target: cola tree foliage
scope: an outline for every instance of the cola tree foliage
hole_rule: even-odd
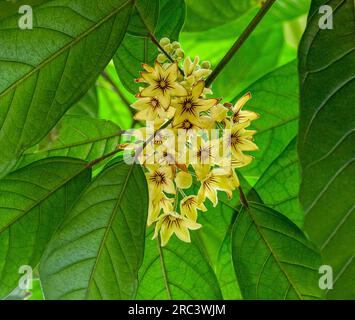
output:
[[[345,0],[281,0],[271,1],[243,0],[120,0],[32,1],[0,2],[0,299],[355,299],[355,249],[353,136],[354,120],[352,109],[355,99],[355,37],[354,2]],[[140,160],[150,144],[158,144],[166,128],[189,130],[194,126],[208,130],[215,126],[222,133],[216,140],[220,143],[227,129],[233,132],[229,142],[233,161],[226,172],[224,159],[213,160],[215,166],[163,163],[148,165]],[[146,143],[126,142],[128,130],[142,131],[155,119],[152,135],[145,135]],[[23,278],[31,274],[33,287],[23,288]],[[202,155],[204,139],[198,138],[196,147]],[[160,155],[166,160],[171,150],[158,150]],[[23,4],[27,9],[18,13]]]

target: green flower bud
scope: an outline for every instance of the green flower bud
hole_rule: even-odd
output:
[[[162,53],[157,56],[157,61],[162,64],[162,63],[166,62],[167,58],[165,54]]]
[[[164,49],[167,53],[171,53],[173,51],[173,47],[172,44],[168,44],[163,47]]]
[[[204,69],[211,69],[211,63],[208,61],[204,61],[201,63],[201,67]]]
[[[176,49],[175,54],[177,57],[181,59],[184,58],[184,54],[185,55],[183,50],[179,48],[180,49]]]
[[[170,39],[166,37],[162,38],[160,41],[160,45],[163,47],[169,44],[170,44]]]
[[[176,49],[180,49],[181,48],[181,44],[179,42],[175,41],[172,43],[173,48]]]

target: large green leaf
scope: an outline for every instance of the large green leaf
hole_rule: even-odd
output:
[[[234,269],[232,264],[231,249],[230,243],[232,226],[240,209],[240,202],[238,189],[233,192],[233,198],[230,200],[224,192],[218,192],[219,203],[215,208],[208,200],[205,204],[208,212],[199,214],[198,222],[204,226],[196,232],[197,244],[201,251],[205,253],[206,258],[214,270],[224,299],[240,299],[241,295],[236,278]],[[239,175],[240,182],[245,193],[248,194],[248,199],[258,201],[262,201],[255,193],[249,192],[252,188],[240,173]]]
[[[241,293],[233,266],[232,260],[231,237],[231,232],[229,231],[226,235],[223,241],[218,254],[218,260],[216,268],[216,275],[219,282],[222,294],[224,300],[238,300],[242,299]]]
[[[211,0],[186,0],[187,8],[187,16],[184,31],[190,32],[210,30],[211,29],[228,23],[239,18],[244,14],[250,10],[255,15],[257,10],[260,9],[260,5],[262,1],[254,0],[221,0],[217,1]],[[309,6],[310,0],[279,0],[274,3],[271,13],[269,13],[270,19],[278,22],[293,19],[301,15],[306,13]]]
[[[0,297],[3,297],[16,287],[20,276],[19,269],[22,265],[28,265],[35,269],[46,246],[52,235],[62,221],[68,210],[75,201],[83,188],[88,184],[91,178],[91,170],[87,168],[85,163],[81,161],[67,158],[53,158],[40,161],[12,173],[0,180]]]
[[[190,300],[201,299],[222,299],[218,283],[213,271],[208,263],[208,259],[198,246],[198,239],[193,236],[191,244],[184,243],[175,237],[170,240],[167,246],[161,248],[158,240],[152,240],[152,230],[147,236],[144,261],[139,274],[139,286],[137,295],[137,299],[151,300],[158,299]]]
[[[250,202],[250,208],[242,210],[238,216],[233,231],[232,240],[233,262],[244,299],[317,299],[322,297],[323,293],[318,284],[319,277],[318,270],[321,264],[320,255],[311,242],[307,239],[299,228],[283,215],[266,206]]]
[[[96,86],[93,86],[86,94],[86,95],[82,97],[78,103],[68,110],[67,115],[82,115],[89,116],[93,118],[95,118],[98,116],[99,106],[97,91]]]
[[[250,86],[249,90],[254,98],[244,108],[252,110],[260,114],[260,119],[253,122],[252,127],[258,131],[255,136],[255,140],[260,150],[253,153],[255,160],[248,166],[240,171],[253,186],[263,173],[287,147],[297,134],[298,124],[299,92],[298,87],[297,66],[295,61],[270,73]]]
[[[119,76],[123,84],[133,94],[138,93],[139,85],[133,81],[139,77],[139,73],[142,69],[140,64],[144,63],[153,64],[158,52],[156,45],[152,43],[149,37],[149,33],[153,34],[159,39],[163,37],[168,37],[172,40],[178,40],[179,34],[185,19],[186,10],[184,0],[139,0],[135,7],[135,13],[131,22],[127,33],[114,58],[115,65]]]
[[[227,23],[232,20],[234,20],[242,15],[251,8],[257,5],[256,1],[252,0],[241,0],[237,1],[233,0],[221,0],[217,1],[211,0],[186,0],[187,10],[187,14],[186,23],[184,27],[184,31],[205,31],[210,29]]]
[[[294,138],[281,154],[276,158],[264,172],[254,187],[255,190],[266,205],[286,215],[291,220],[299,226],[303,227],[304,214],[299,201],[300,174],[298,157],[296,147],[297,138]]]
[[[109,121],[83,116],[65,116],[45,140],[41,144],[25,152],[17,165],[19,167],[43,158],[57,156],[65,156],[90,161],[98,158],[115,150],[119,142],[121,132],[118,126]]]
[[[354,281],[355,230],[354,199],[355,188],[354,183],[355,170],[354,161],[354,126],[353,107],[355,99],[355,33],[354,2],[337,0],[325,1],[318,0],[313,2],[307,28],[299,50],[300,59],[301,101],[301,112],[299,136],[299,154],[302,167],[302,184],[300,192],[301,201],[306,213],[305,228],[312,239],[318,244],[322,251],[324,262],[332,267],[334,272],[334,289],[328,292],[328,298],[355,298]],[[334,9],[333,22],[334,30],[320,30],[318,23],[321,16],[317,13],[321,4],[328,4]]]
[[[103,171],[86,189],[69,214],[61,227],[51,241],[41,262],[40,269],[40,275],[45,297],[50,299],[134,299],[138,284],[138,271],[143,259],[148,199],[145,177],[140,167],[127,165],[121,161],[116,161]]]
[[[133,125],[133,110],[130,106],[136,99],[133,95],[126,90],[122,84],[119,79],[113,63],[110,63],[107,67],[105,71],[114,83],[118,89],[112,87],[112,85],[102,77],[99,78],[97,87],[99,103],[100,107],[99,112],[99,117],[103,119],[108,119],[118,125],[121,129],[126,130],[131,129]]]
[[[0,21],[0,66],[2,74],[0,82],[0,171],[3,176],[14,164],[21,153],[29,147],[37,143],[49,132],[71,105],[79,100],[93,84],[100,72],[107,64],[113,56],[125,33],[132,3],[130,0],[101,1],[97,0],[89,1],[79,0],[72,3],[65,0],[54,0],[36,7],[34,11],[34,30],[22,30],[18,28],[18,15],[12,16]]]
[[[19,10],[20,7],[24,5],[30,6],[33,8],[41,4],[51,1],[52,0],[14,0],[10,1],[6,0],[2,0],[0,3],[0,20],[2,20],[7,17],[11,16],[15,14],[18,14]]]
[[[242,91],[246,90],[256,81],[279,66],[283,65],[295,59],[297,55],[296,48],[288,45],[288,40],[285,35],[285,24],[289,25],[295,18],[299,17],[307,12],[309,0],[296,1],[292,0],[278,0],[273,6],[260,24],[238,52],[226,66],[213,83],[213,90],[216,95],[225,99],[229,100],[233,98]],[[193,56],[198,55],[203,60],[211,60],[213,68],[216,66],[256,14],[259,8],[255,8],[250,10],[236,20],[229,21],[224,25],[218,26],[206,32],[183,32],[181,36],[181,41],[185,50],[188,54]],[[293,42],[297,43],[304,26],[296,24],[296,27],[287,26],[293,38]]]

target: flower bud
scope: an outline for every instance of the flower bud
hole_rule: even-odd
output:
[[[172,43],[173,48],[176,49],[180,49],[181,48],[181,44],[179,42],[175,41]]]
[[[196,79],[207,78],[212,72],[212,70],[205,69],[201,69],[199,70],[194,72],[194,77],[195,75]]]
[[[169,44],[170,44],[170,39],[166,37],[162,38],[160,41],[160,45],[163,47]]]
[[[162,53],[158,55],[157,60],[159,63],[164,64],[162,63],[166,62],[167,58],[165,54]]]
[[[211,69],[211,63],[208,61],[204,61],[201,63],[201,67],[204,69]]]
[[[184,54],[185,55],[183,50],[179,48],[179,49],[176,50],[175,53],[176,56],[181,59],[184,58]]]
[[[167,53],[171,53],[173,50],[172,44],[168,44],[163,47],[164,49]]]

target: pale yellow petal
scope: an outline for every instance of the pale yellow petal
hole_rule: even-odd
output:
[[[210,187],[206,187],[204,188],[206,197],[211,201],[214,207],[216,207],[218,203],[217,191],[214,188]]]
[[[148,227],[152,225],[157,219],[161,210],[160,205],[152,202],[154,201],[150,201],[149,206],[148,214],[147,225]]]
[[[185,218],[183,218],[183,225],[187,228],[191,230],[197,230],[201,228],[202,226],[202,225],[192,220]]]
[[[168,90],[170,95],[175,96],[181,97],[182,96],[186,96],[188,94],[186,89],[180,84],[176,82],[175,82],[171,84],[171,86],[172,88]]]
[[[255,120],[259,118],[259,115],[257,113],[247,110],[243,110],[245,111],[240,111],[238,117],[241,123],[242,122],[251,121]]]
[[[249,91],[248,93],[244,95],[244,96],[240,98],[232,109],[233,112],[236,113],[240,111],[243,107],[252,97],[251,93]]]
[[[167,244],[171,237],[174,231],[171,227],[169,227],[164,224],[162,224],[160,232],[161,238],[161,246],[165,246]]]
[[[151,85],[154,85],[156,81],[156,77],[155,74],[146,72],[141,72],[141,76],[145,82]]]
[[[159,96],[163,95],[163,91],[158,88],[153,87],[155,86],[148,86],[150,87],[143,88],[143,89],[140,94],[143,97],[150,97]]]
[[[202,94],[205,87],[205,83],[202,79],[201,81],[198,81],[196,85],[192,88],[192,96],[194,99],[198,99]]]
[[[218,99],[198,99],[197,103],[198,105],[197,110],[200,112],[207,111],[217,104],[220,100]]]
[[[197,208],[202,211],[205,212],[207,211],[207,209],[203,202],[199,202],[197,205]]]
[[[250,140],[248,139],[244,139],[238,144],[239,150],[244,151],[254,151],[259,150],[258,146]]]
[[[145,98],[141,98],[139,99],[131,105],[131,107],[137,110],[144,110],[151,106],[150,105],[151,98],[147,97]]]
[[[224,105],[219,104],[217,105],[212,107],[211,110],[211,116],[215,121],[220,122],[224,120],[227,117],[228,109],[223,106]]]
[[[163,188],[165,192],[170,194],[174,194],[176,193],[174,184],[172,180],[168,179],[164,185],[164,188]]]
[[[174,62],[165,70],[163,75],[165,79],[166,76],[169,82],[175,82],[177,78],[179,70],[178,71],[178,66],[177,62]]]
[[[175,233],[178,238],[183,241],[189,243],[191,242],[189,230],[185,227],[183,226],[181,226],[174,229]]]
[[[204,180],[209,173],[210,171],[211,165],[209,164],[197,164],[193,166],[195,170],[195,172],[197,176],[200,181]]]

